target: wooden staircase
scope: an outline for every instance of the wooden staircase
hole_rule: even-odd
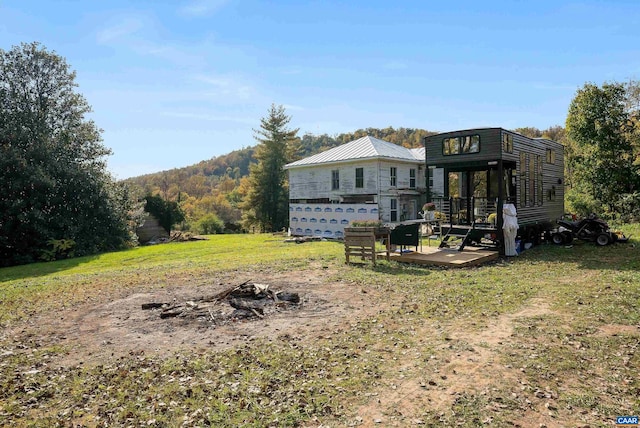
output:
[[[438,248],[450,248],[455,249],[458,251],[463,251],[464,247],[470,242],[469,238],[471,233],[475,226],[475,223],[468,228],[463,228],[454,226],[450,226],[447,234],[443,237],[441,242]]]

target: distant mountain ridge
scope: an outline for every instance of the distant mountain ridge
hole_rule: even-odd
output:
[[[255,147],[251,146],[203,161],[193,165],[129,178],[123,181],[133,184],[153,193],[155,187],[162,188],[163,181],[170,180],[169,185],[175,184],[179,187],[190,187],[179,185],[195,175],[201,175],[205,177],[229,177],[237,180],[249,174],[249,167],[254,160],[253,155]],[[300,147],[295,160],[310,156],[359,138],[368,135],[410,148],[415,147],[422,147],[422,138],[435,133],[421,129],[388,127],[383,129],[373,128],[360,129],[350,133],[344,133],[334,137],[324,134],[320,135],[304,134],[300,139]],[[210,179],[210,184],[214,185],[215,179]]]

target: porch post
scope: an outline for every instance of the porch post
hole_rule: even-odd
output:
[[[430,168],[429,170],[427,159],[428,159],[427,148],[427,137],[424,137],[423,140],[425,151],[425,178],[426,198],[426,202],[431,202],[431,193],[429,184],[430,172]]]
[[[497,166],[498,170],[498,197],[496,206],[497,212],[496,224],[497,230],[497,235],[499,238],[500,243],[499,248],[499,255],[505,255],[504,239],[504,235],[502,227],[503,223],[503,216],[504,192],[504,175],[503,160],[499,158]]]

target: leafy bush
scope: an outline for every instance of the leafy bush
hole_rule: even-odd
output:
[[[216,234],[224,232],[224,225],[223,221],[218,218],[216,214],[210,213],[201,218],[197,223],[197,232],[201,234]]]
[[[592,213],[602,213],[602,208],[600,204],[588,194],[575,188],[569,190],[566,195],[567,209],[580,217],[585,217]]]
[[[76,244],[74,240],[68,239],[60,239],[58,240],[52,239],[48,241],[48,242],[51,247],[50,249],[44,249],[40,255],[40,259],[44,261],[51,261],[61,259],[74,257],[74,248]]]
[[[633,193],[621,194],[615,203],[614,210],[616,214],[613,218],[622,222],[627,223],[637,222],[640,221],[640,192],[635,192]]]

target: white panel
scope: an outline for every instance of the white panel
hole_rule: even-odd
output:
[[[349,226],[350,223],[355,220],[379,220],[378,206],[375,204],[289,204],[289,221],[291,234],[295,236],[320,236],[328,238],[342,238],[344,235],[344,228]]]

